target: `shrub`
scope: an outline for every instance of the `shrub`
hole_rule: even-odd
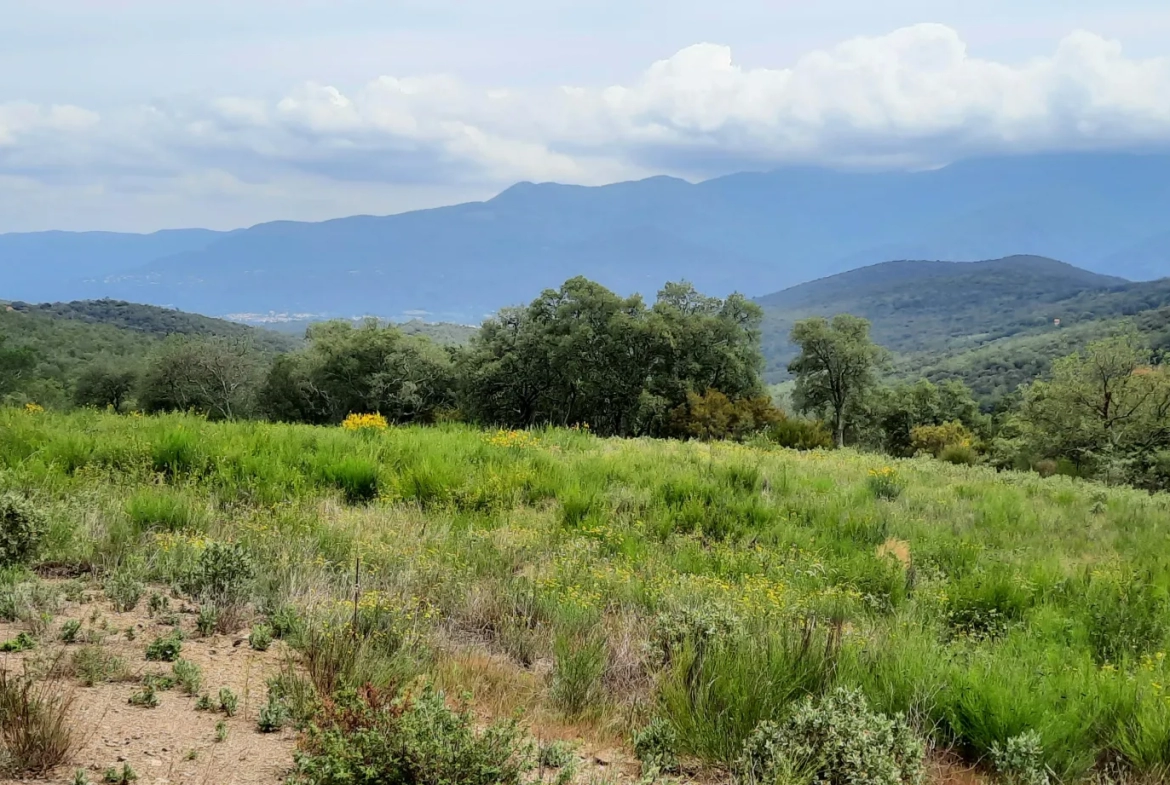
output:
[[[104,587],[106,595],[116,612],[128,612],[134,610],[145,590],[145,586],[138,578],[136,574],[124,568],[116,571],[107,578]]]
[[[773,783],[780,772],[798,772],[810,774],[813,781],[835,785],[912,785],[923,782],[924,746],[900,716],[892,718],[871,711],[861,691],[839,688],[819,699],[806,698],[780,726],[770,721],[762,722],[745,742],[742,753],[735,766],[736,780],[741,783]]]
[[[916,452],[925,452],[935,457],[939,457],[947,448],[956,447],[962,447],[971,448],[975,438],[962,423],[954,421],[937,425],[920,425],[912,428],[910,432],[911,447]]]
[[[972,466],[977,464],[979,459],[978,455],[972,447],[964,445],[950,445],[942,449],[938,457],[941,461],[955,465],[963,465]]]
[[[790,417],[785,417],[771,425],[764,431],[765,437],[771,442],[781,447],[803,451],[819,449],[830,449],[833,444],[832,435],[823,422]]]
[[[218,706],[221,711],[230,718],[237,713],[238,709],[239,700],[233,691],[226,687],[220,689],[218,696]]]
[[[201,669],[197,664],[184,659],[179,659],[174,662],[172,669],[175,682],[186,695],[195,695],[202,685],[203,678]]]
[[[868,487],[875,499],[893,501],[901,495],[903,488],[903,482],[897,475],[897,471],[890,467],[883,467],[882,469],[870,470],[867,481]]]
[[[203,550],[193,570],[187,577],[186,584],[191,594],[214,604],[221,608],[236,605],[245,601],[249,594],[257,571],[251,554],[243,544],[213,541]]]
[[[85,687],[91,687],[98,683],[118,681],[126,677],[127,669],[124,661],[97,644],[86,644],[74,652],[70,661],[70,670],[81,682]]]
[[[634,735],[634,753],[645,768],[673,774],[679,770],[678,749],[678,736],[671,724],[661,718],[656,718]]]
[[[276,732],[283,728],[289,717],[289,712],[285,704],[270,693],[266,703],[259,711],[257,719],[258,730],[263,733],[269,733]]]
[[[15,653],[27,651],[36,647],[36,640],[26,632],[21,631],[16,637],[0,643],[0,652],[9,653]]]
[[[39,510],[28,500],[14,493],[2,493],[0,497],[0,567],[28,564],[36,557],[47,530],[45,519]]]
[[[555,740],[549,743],[541,745],[538,754],[538,762],[540,766],[556,769],[569,767],[574,763],[576,756],[573,746],[569,743],[562,740]]]
[[[443,694],[427,686],[417,694],[408,694],[388,704],[367,692],[363,698],[352,692],[340,693],[328,724],[310,728],[301,751],[297,754],[295,773],[290,782],[317,785],[350,785],[354,783],[459,783],[463,785],[519,785],[533,765],[534,747],[515,722],[495,722],[478,731],[474,716],[465,708],[457,711],[448,707]]]
[[[147,682],[139,691],[132,693],[127,702],[131,705],[146,708],[156,708],[159,704],[154,684]]]
[[[29,677],[16,677],[0,669],[0,750],[5,754],[6,774],[19,775],[44,773],[64,762],[70,754],[74,741],[68,717],[72,699],[58,678],[36,681]]]
[[[703,394],[689,392],[685,403],[680,405],[671,412],[671,428],[677,435],[704,440],[741,439],[764,430],[785,419],[783,414],[767,397],[745,398],[733,401],[720,390],[709,389]]]
[[[954,634],[980,640],[1003,637],[1012,625],[1020,621],[1033,602],[1031,594],[1021,583],[1004,568],[994,568],[984,572],[975,573],[951,584],[947,595],[946,618]]]
[[[204,637],[210,636],[217,629],[219,616],[218,610],[214,605],[206,603],[200,606],[196,619],[196,629],[199,636]]]
[[[305,727],[313,718],[320,706],[320,701],[311,679],[298,669],[286,664],[278,674],[270,678],[267,683],[269,698],[278,700],[287,708],[290,720],[299,728]]]
[[[1050,780],[1049,773],[1043,761],[1044,757],[1040,734],[1032,730],[1008,739],[1003,746],[994,742],[989,752],[994,769],[1011,785],[1048,785]]]
[[[155,638],[147,647],[145,654],[147,660],[154,661],[173,662],[178,659],[182,646],[181,640],[178,634],[172,633],[167,635]]]
[[[297,637],[303,630],[303,622],[296,608],[287,605],[279,608],[269,615],[269,624],[271,628],[273,637],[277,639],[288,639]]]
[[[60,633],[60,640],[67,644],[71,644],[75,642],[81,627],[81,621],[74,619],[70,619],[63,623]]]
[[[252,630],[248,639],[251,648],[258,651],[266,651],[272,643],[273,637],[271,628],[265,624],[258,624]]]

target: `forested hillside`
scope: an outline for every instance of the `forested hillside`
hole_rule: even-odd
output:
[[[263,355],[294,349],[301,342],[296,338],[212,318],[158,307],[108,300],[45,304],[9,303],[0,305],[0,398],[19,390],[24,398],[49,405],[63,405],[71,401],[78,381],[84,371],[100,367],[129,372],[141,367],[153,351],[172,335],[238,342]]]
[[[1156,350],[1170,343],[1165,307],[1170,306],[1170,280],[1137,283],[1093,273],[1047,258],[1019,256],[974,263],[904,261],[883,263],[816,281],[757,299],[764,311],[762,347],[767,361],[766,377],[773,382],[787,378],[787,364],[797,352],[789,337],[792,325],[800,319],[846,312],[870,319],[874,340],[895,354],[891,372],[904,378],[961,379],[986,403],[1043,374],[1052,361],[1110,332],[1122,320],[1131,320]]]

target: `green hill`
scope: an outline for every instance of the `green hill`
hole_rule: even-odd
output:
[[[250,341],[260,352],[271,354],[295,348],[301,342],[297,338],[226,321],[159,307],[108,300],[32,304],[17,302],[0,304],[0,348],[10,350],[30,350],[33,358],[33,366],[22,372],[20,379],[0,385],[0,395],[18,389],[23,397],[47,404],[58,404],[68,399],[74,380],[85,367],[97,361],[136,367],[160,341],[170,335],[228,338]]]
[[[1138,283],[1090,272],[1044,257],[1016,256],[996,260],[967,263],[908,261],[889,262],[821,279],[757,299],[765,312],[763,344],[769,382],[782,382],[786,377],[786,367],[796,351],[787,338],[795,320],[846,312],[870,319],[874,339],[895,353],[894,374],[904,377],[963,378],[984,401],[999,397],[1046,370],[1049,362],[1113,328],[1122,318],[1134,321],[1157,349],[1170,343],[1170,279]]]

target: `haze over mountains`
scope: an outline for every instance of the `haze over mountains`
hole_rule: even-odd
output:
[[[358,216],[317,223],[274,222],[232,232],[181,230],[145,235],[58,232],[0,235],[0,297],[31,301],[113,297],[213,314],[278,311],[346,316],[367,313],[388,317],[425,314],[428,319],[473,322],[505,305],[527,302],[542,289],[580,273],[619,291],[652,294],[666,280],[688,279],[712,295],[737,291],[756,296],[860,266],[895,259],[980,260],[1025,253],[1051,257],[1097,272],[1139,281],[1170,275],[1170,155],[1067,154],[972,160],[925,172],[843,172],[806,167],[732,175],[696,184],[664,177],[600,187],[518,184],[488,201],[382,217]]]

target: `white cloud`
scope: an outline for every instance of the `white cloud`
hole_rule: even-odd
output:
[[[1069,34],[1051,54],[1012,64],[973,57],[955,29],[937,24],[921,24],[807,53],[785,68],[746,68],[737,64],[730,47],[699,43],[653,64],[625,84],[534,90],[505,85],[486,90],[447,76],[380,76],[357,90],[311,82],[277,97],[226,93],[208,100],[183,100],[95,112],[77,107],[0,104],[0,175],[58,180],[78,186],[99,182],[107,193],[121,183],[152,181],[153,190],[186,189],[198,181],[200,198],[218,182],[270,197],[286,183],[314,182],[323,195],[354,183],[480,189],[523,179],[593,184],[662,172],[698,178],[734,169],[800,162],[834,165],[933,166],[971,155],[1021,151],[1170,146],[1170,57],[1129,58],[1118,43],[1084,31]],[[199,178],[201,172],[223,173],[213,178]]]

